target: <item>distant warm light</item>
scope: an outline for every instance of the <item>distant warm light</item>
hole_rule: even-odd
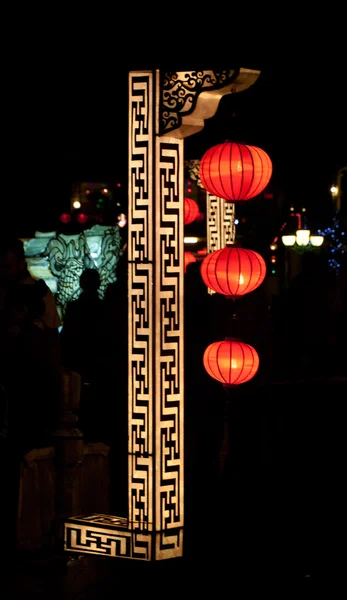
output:
[[[306,212],[306,208],[304,206],[302,209],[302,212]]]
[[[271,256],[271,263],[276,263],[276,256]]]
[[[290,206],[290,211],[294,211],[294,206]]]
[[[333,186],[330,188],[330,192],[334,195],[337,195],[338,191],[338,187],[337,186]]]
[[[234,222],[235,225],[238,225],[239,224],[239,220],[237,219],[235,219]]]
[[[66,224],[70,222],[71,220],[71,215],[67,213],[62,213],[60,217],[60,221],[64,224]]]
[[[118,226],[122,228],[123,227],[126,225],[127,221],[126,215],[124,213],[122,213],[117,216],[118,221]]]
[[[121,187],[121,184],[119,183],[117,183],[117,187]]]
[[[194,244],[198,242],[198,238],[196,237],[184,237],[184,243],[189,244]]]
[[[282,236],[282,241],[285,246],[293,246],[295,243],[296,239],[295,235],[286,235]]]
[[[273,251],[277,250],[277,246],[278,248],[277,244],[273,243],[270,245],[270,249]]]
[[[92,192],[90,191],[92,190],[88,189],[85,191],[86,195],[88,195]]]
[[[193,191],[191,190],[193,189],[189,188],[186,190],[190,193]]]
[[[109,190],[106,188],[105,187],[102,191],[104,194],[108,194]]]
[[[305,230],[301,229],[296,231],[296,243],[300,246],[307,246],[310,240],[310,230],[304,229]]]
[[[77,209],[81,208],[81,202],[77,200],[73,202],[73,208]]]
[[[317,235],[314,235],[310,236],[310,241],[312,245],[313,246],[318,247],[322,245],[324,240],[324,236]]]

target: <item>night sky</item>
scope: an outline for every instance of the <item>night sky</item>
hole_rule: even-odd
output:
[[[8,77],[5,119],[3,194],[3,216],[8,226],[22,235],[32,235],[35,229],[51,229],[61,212],[69,208],[71,182],[75,180],[106,180],[127,182],[127,75],[129,70],[160,68],[164,70],[180,70],[232,68],[236,66],[260,70],[261,74],[257,82],[247,91],[223,98],[215,116],[207,121],[204,130],[185,140],[185,158],[200,158],[210,146],[230,139],[260,146],[269,154],[273,162],[273,185],[285,193],[288,202],[299,208],[305,205],[314,219],[329,212],[331,205],[330,187],[338,169],[347,164],[347,140],[345,112],[347,103],[346,76],[342,64],[344,56],[334,53],[316,55],[311,49],[304,55],[279,57],[276,49],[264,59],[250,49],[246,53],[230,51],[231,61],[226,59],[226,44],[218,50],[217,46],[197,52],[196,48],[185,48],[180,54],[173,49],[165,54],[150,50],[127,54],[123,44],[77,45],[70,52],[53,52],[47,59],[41,49],[35,54],[23,55],[17,69],[10,69]]]

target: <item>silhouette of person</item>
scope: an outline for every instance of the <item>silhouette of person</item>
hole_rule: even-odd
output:
[[[0,238],[0,307],[3,307],[5,299],[8,289],[14,285],[33,285],[39,283],[42,290],[42,295],[44,302],[44,311],[40,318],[45,327],[57,331],[61,324],[54,297],[51,291],[44,281],[35,279],[29,272],[26,264],[23,241],[15,237],[11,238]]]
[[[81,376],[80,425],[87,441],[101,441],[102,435],[103,403],[104,399],[100,392],[100,388],[104,374],[105,348],[105,343],[107,327],[104,311],[104,301],[99,297],[100,275],[96,269],[85,269],[80,278],[81,293],[77,300],[70,301],[67,305],[64,317],[62,330],[60,335],[61,341],[63,367],[78,372]]]
[[[3,312],[6,295],[14,286],[32,286],[36,288],[35,294],[39,294],[44,302],[44,310],[37,319],[45,330],[45,338],[50,339],[50,347],[49,351],[56,362],[60,362],[59,328],[61,324],[60,318],[58,313],[54,296],[50,289],[46,284],[43,279],[35,279],[29,272],[25,258],[23,241],[15,237],[4,237],[0,239],[0,313]]]
[[[80,281],[81,293],[78,299],[68,302],[64,317],[63,327],[60,335],[62,350],[62,360],[64,367],[74,370],[81,374],[84,381],[90,381],[95,377],[100,363],[100,344],[103,338],[103,314],[102,307],[103,303],[98,294],[98,290],[100,286],[100,277],[98,271],[94,269],[87,269],[81,274]]]

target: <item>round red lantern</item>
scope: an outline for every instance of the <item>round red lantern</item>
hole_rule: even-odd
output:
[[[64,224],[68,224],[71,220],[71,215],[67,213],[62,213],[60,217],[60,221]]]
[[[190,198],[184,198],[184,224],[187,225],[191,223],[196,220],[199,214],[199,207],[197,203],[194,199]]]
[[[77,221],[81,224],[85,224],[88,220],[88,216],[87,215],[83,213],[79,213],[77,217]]]
[[[221,382],[226,386],[238,385],[246,382],[252,379],[258,371],[259,365],[259,358],[258,354],[254,348],[248,344],[232,339],[225,339],[225,341],[215,342],[209,345],[206,349],[203,356],[203,364],[208,374],[213,378]]]
[[[272,174],[272,163],[267,153],[258,147],[228,142],[211,147],[204,155],[201,160],[199,169],[201,182],[204,188],[211,194],[227,201],[237,201],[248,200],[260,194],[269,182]]]
[[[196,258],[191,252],[187,251],[185,251],[184,254],[184,271],[186,274],[186,271],[188,264],[195,262],[196,262]]]
[[[232,246],[227,247],[217,250],[207,255],[203,260],[201,264],[200,270],[202,278],[206,286],[218,293],[233,297],[241,296],[254,290],[263,282],[266,274],[266,264],[262,256],[255,251]]]

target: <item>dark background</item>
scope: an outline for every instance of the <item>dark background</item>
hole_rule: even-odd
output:
[[[7,52],[2,75],[3,86],[2,187],[2,217],[7,226],[24,236],[33,234],[36,229],[55,229],[60,213],[69,208],[72,181],[100,180],[121,181],[125,194],[127,182],[127,77],[129,70],[159,68],[166,71],[241,67],[261,70],[257,83],[244,92],[223,98],[215,116],[207,121],[203,131],[185,140],[185,158],[200,158],[209,146],[230,139],[260,146],[270,154],[274,168],[271,183],[285,194],[288,202],[299,208],[306,206],[312,218],[322,222],[332,209],[329,189],[339,169],[347,163],[345,110],[347,96],[343,49],[338,45],[338,33],[333,43],[325,36],[292,32],[291,44],[280,43],[281,31],[269,39],[264,30],[267,48],[244,29],[244,42],[236,43],[235,36],[218,36],[214,30],[208,32],[196,22],[194,27],[177,27],[177,21],[159,29],[140,21],[114,22],[114,31],[106,17],[95,22],[89,17],[77,23],[66,17],[61,28],[41,27],[39,36],[28,27],[24,37],[17,34]]]

